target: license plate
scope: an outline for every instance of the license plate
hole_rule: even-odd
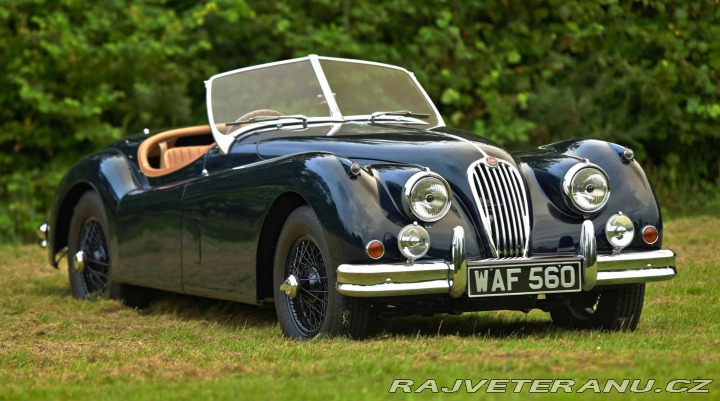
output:
[[[542,262],[506,263],[490,266],[468,266],[468,296],[473,297],[551,293],[572,292],[579,292],[582,287],[581,260],[552,261]]]

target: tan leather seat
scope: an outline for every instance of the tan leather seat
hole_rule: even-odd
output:
[[[199,126],[176,129],[160,133],[147,138],[140,145],[138,149],[138,163],[142,172],[149,177],[159,177],[176,171],[200,158],[212,148],[216,144],[197,146],[174,146],[178,138],[198,136],[211,135],[210,125]],[[154,166],[150,164],[150,156],[155,157],[159,157],[159,166]]]
[[[207,152],[213,145],[209,146],[187,146],[170,148],[163,152],[162,155],[160,167],[162,169],[172,169],[177,166],[184,166],[189,164],[196,160]]]

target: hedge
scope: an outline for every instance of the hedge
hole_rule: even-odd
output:
[[[118,138],[142,130],[205,122],[204,80],[215,73],[245,66],[311,54],[365,59],[400,65],[414,71],[438,106],[448,123],[491,138],[514,150],[577,136],[599,138],[633,147],[666,202],[686,201],[688,194],[718,203],[720,123],[720,5],[717,0],[620,1],[432,1],[390,0],[379,2],[356,0],[273,1],[107,0],[100,2],[77,1],[0,0],[0,242],[33,240],[34,229],[43,219],[58,181],[76,160]]]

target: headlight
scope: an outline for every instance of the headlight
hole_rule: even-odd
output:
[[[404,227],[398,235],[398,246],[401,253],[409,260],[415,260],[420,258],[426,254],[430,247],[430,240],[428,232],[421,225],[413,224]]]
[[[610,194],[610,186],[608,177],[600,167],[588,164],[578,164],[570,169],[566,174],[563,181],[564,190],[574,206],[581,212],[594,212],[605,206]]]
[[[452,194],[449,184],[440,176],[436,174],[427,172],[422,172],[414,175],[406,182],[404,190],[408,208],[413,215],[424,222],[434,222],[439,220],[446,215],[451,205],[451,200]]]

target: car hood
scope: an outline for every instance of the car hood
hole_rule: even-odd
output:
[[[511,155],[497,144],[468,132],[443,127],[426,130],[384,125],[347,123],[328,136],[328,127],[311,127],[292,136],[277,137],[269,135],[257,142],[257,151],[260,157],[267,159],[297,153],[317,151],[334,153],[365,164],[380,162],[399,163],[417,165],[428,168],[443,175],[449,173],[466,175],[469,165],[487,155],[515,163]]]

